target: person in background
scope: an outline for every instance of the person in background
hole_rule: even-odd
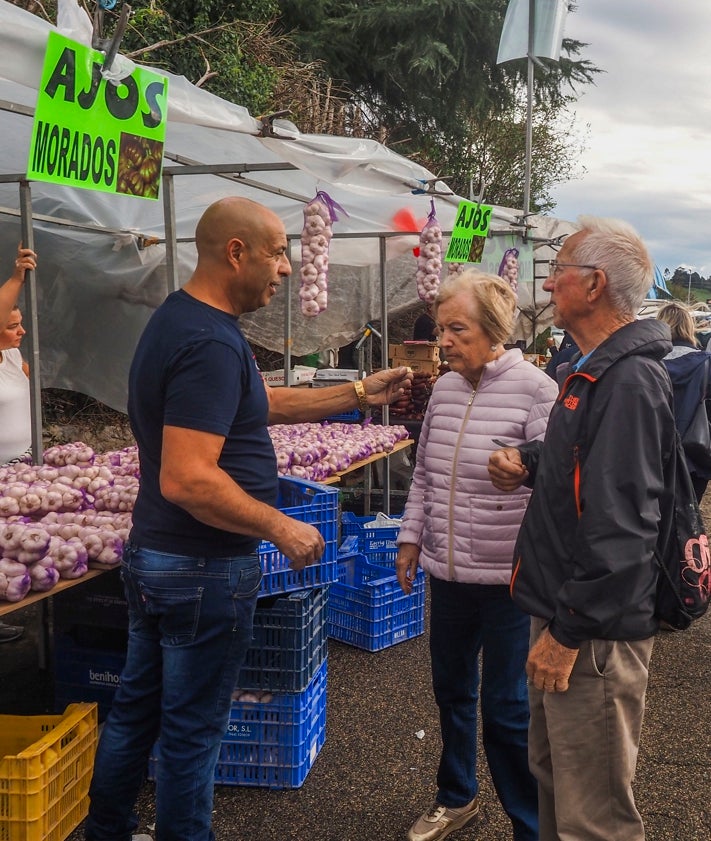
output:
[[[413,341],[425,341],[432,342],[437,341],[437,333],[436,322],[432,315],[432,304],[425,304],[425,309],[416,320],[413,327]]]
[[[156,775],[156,834],[160,841],[214,841],[211,825],[215,769],[221,742],[227,730],[232,692],[252,636],[253,616],[262,576],[257,547],[260,539],[271,540],[297,570],[320,559],[325,541],[315,526],[298,521],[277,510],[278,482],[276,458],[266,424],[317,420],[328,415],[392,402],[411,386],[411,375],[405,367],[382,371],[360,380],[314,390],[266,387],[240,326],[239,317],[267,305],[291,273],[285,229],[279,218],[260,203],[231,196],[208,207],[196,226],[197,265],[190,279],[154,312],[138,344],[129,374],[128,412],[141,460],[141,481],[121,567],[130,617],[126,665],[99,742],[90,789],[90,807],[84,830],[87,841],[127,840],[139,824],[133,810],[153,744],[159,737],[160,753]]]
[[[711,343],[711,312],[707,303],[702,302],[698,303],[696,301],[693,305],[693,316],[691,309],[689,312],[693,320],[694,326],[694,339],[697,346],[702,349],[709,350],[709,343]]]
[[[698,348],[694,321],[687,307],[679,302],[673,301],[662,306],[657,313],[656,318],[670,327],[673,347],[671,351],[663,360],[671,379],[674,393],[674,410],[677,429],[683,438],[693,418],[702,396],[706,394],[711,398],[711,365],[707,366],[707,361],[711,361],[711,354]],[[706,489],[711,473],[687,457],[686,459],[697,500],[700,502]]]
[[[555,324],[569,332],[580,348],[550,416],[545,440],[493,452],[488,469],[495,487],[515,493],[524,483],[534,488],[515,547],[511,591],[514,602],[532,617],[531,647],[527,663],[531,711],[529,738],[530,766],[539,783],[540,841],[568,839],[643,841],[645,833],[632,790],[642,724],[651,653],[659,624],[654,615],[658,568],[653,554],[672,515],[675,441],[672,390],[662,359],[671,349],[668,327],[653,319],[636,320],[636,314],[653,281],[654,265],[644,244],[632,227],[620,221],[581,217],[579,230],[566,239],[542,288],[550,292]]]
[[[37,264],[36,255],[32,250],[24,248],[20,242],[16,255],[13,271],[10,277],[0,288],[0,325],[4,326],[0,334],[0,466],[28,459],[31,445],[31,430],[29,368],[19,349],[25,331],[22,325],[22,316],[17,301],[24,283],[27,270],[34,270]],[[22,636],[23,628],[0,622],[0,643],[15,641]]]
[[[558,352],[554,354],[546,366],[545,371],[550,377],[557,381],[558,377],[557,371],[559,366],[570,361],[575,354],[580,351],[574,339],[566,331],[563,336]]]
[[[520,349],[505,350],[503,344],[513,332],[516,298],[509,285],[498,277],[469,270],[444,281],[434,304],[441,346],[445,350],[451,370],[437,379],[427,408],[418,447],[418,456],[398,538],[397,577],[404,592],[410,592],[418,566],[428,572],[431,592],[430,647],[433,688],[440,715],[442,746],[434,804],[410,827],[409,841],[436,841],[472,821],[479,811],[477,768],[477,705],[480,689],[483,743],[496,791],[512,823],[514,841],[538,841],[536,784],[528,768],[527,733],[529,717],[525,671],[530,625],[529,617],[513,603],[509,594],[513,545],[531,493],[525,487],[510,495],[496,491],[487,475],[487,463],[499,437],[514,445],[542,439],[558,387],[545,373],[525,360]],[[479,652],[483,653],[481,680],[479,672]]]

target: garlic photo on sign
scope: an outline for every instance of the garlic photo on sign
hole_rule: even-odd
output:
[[[498,275],[507,282],[513,291],[517,292],[518,285],[519,265],[519,250],[515,248],[510,248],[505,252],[499,267]]]

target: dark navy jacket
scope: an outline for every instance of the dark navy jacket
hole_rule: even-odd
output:
[[[669,374],[674,392],[674,408],[677,428],[682,439],[704,394],[711,396],[711,365],[706,365],[707,360],[711,363],[711,355],[705,351],[699,350],[663,360]],[[704,478],[711,478],[711,471],[701,468],[687,457],[687,462],[690,472]],[[676,347],[683,344],[674,342]]]
[[[672,477],[675,434],[671,382],[661,359],[672,349],[667,326],[649,318],[622,326],[597,348],[579,372],[568,375],[552,411],[544,443],[533,442],[520,448],[533,482],[533,491],[516,544],[511,589],[513,599],[526,613],[547,620],[552,636],[560,643],[573,648],[590,639],[636,640],[651,637],[659,626],[653,615],[658,572],[653,554],[665,522],[670,521]]]

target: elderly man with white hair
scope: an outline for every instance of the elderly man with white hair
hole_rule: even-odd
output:
[[[654,555],[662,525],[671,515],[675,433],[671,385],[662,360],[672,347],[668,327],[653,319],[634,319],[652,281],[654,264],[638,234],[624,222],[582,217],[580,230],[566,239],[543,287],[551,293],[555,324],[573,336],[581,351],[571,359],[543,441],[493,452],[488,469],[493,482],[500,490],[513,490],[524,483],[534,488],[515,547],[511,591],[514,602],[532,617],[531,646],[527,663],[530,703],[529,762],[539,786],[540,841],[644,841],[644,829],[631,788],[636,765],[653,639],[659,625],[654,615],[657,571]]]

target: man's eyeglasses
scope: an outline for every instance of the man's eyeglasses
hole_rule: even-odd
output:
[[[591,265],[581,264],[575,264],[559,262],[553,259],[548,261],[549,268],[551,276],[555,276],[561,273],[564,268],[570,268],[572,267],[584,269],[597,270],[599,267]]]

